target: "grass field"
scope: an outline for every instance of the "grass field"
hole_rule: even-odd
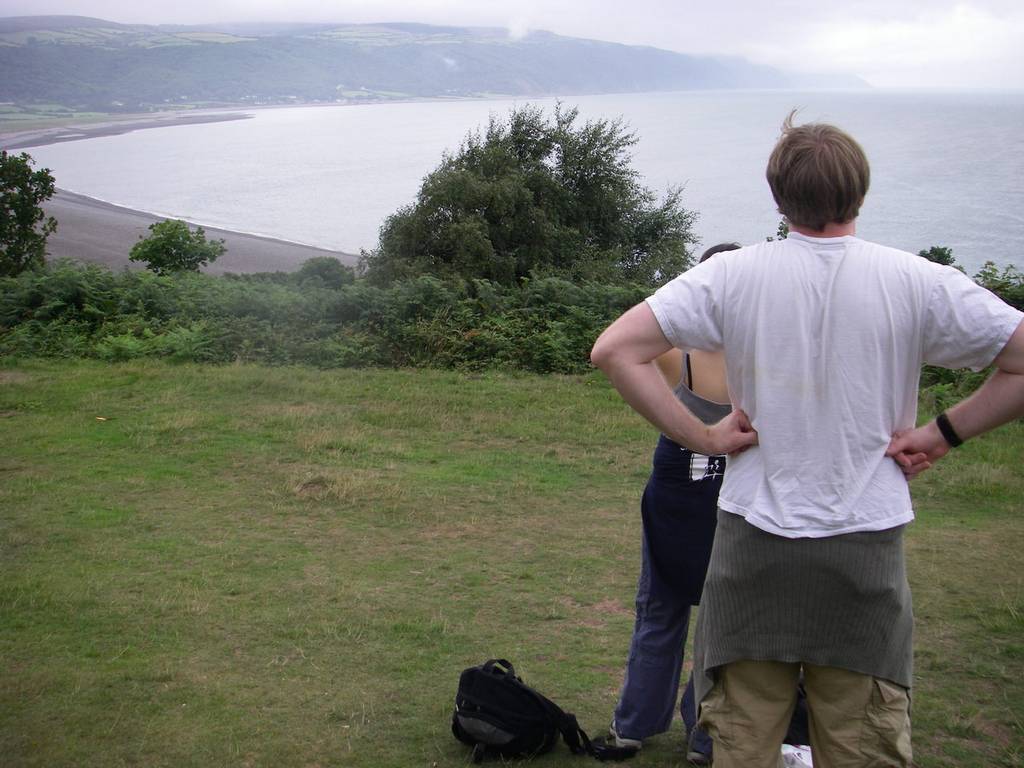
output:
[[[0,766],[461,766],[469,754],[449,733],[449,718],[459,671],[495,655],[511,659],[525,678],[597,732],[606,726],[615,701],[632,622],[632,599],[639,552],[638,501],[656,437],[597,375],[576,378],[389,371],[23,361],[0,370]],[[969,443],[914,485],[919,518],[907,535],[917,619],[914,747],[918,766],[1024,766],[1024,427],[1018,424]],[[684,766],[678,722],[671,733],[650,741],[635,766]],[[559,766],[591,764],[560,747],[537,764]]]
[[[27,107],[4,104],[0,106],[0,133],[27,131],[60,127],[65,125],[94,123],[114,119],[110,114],[91,112],[76,112],[68,108],[57,105],[38,105]]]

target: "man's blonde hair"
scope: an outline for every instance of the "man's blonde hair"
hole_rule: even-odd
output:
[[[817,123],[794,126],[795,109],[783,123],[781,136],[768,161],[766,176],[780,213],[792,224],[820,232],[830,223],[846,223],[856,218],[869,187],[870,173],[868,161],[860,145],[848,134],[832,125]]]

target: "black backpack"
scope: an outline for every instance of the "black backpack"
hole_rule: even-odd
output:
[[[601,760],[621,760],[633,756],[637,750],[605,744],[601,741],[591,741],[580,727],[574,715],[565,712],[551,701],[521,681],[509,660],[493,659],[481,665],[468,668],[461,672],[452,721],[452,733],[462,742],[473,747],[472,760],[479,764],[485,756],[510,757],[533,757],[550,751],[561,736],[573,754],[587,753]]]

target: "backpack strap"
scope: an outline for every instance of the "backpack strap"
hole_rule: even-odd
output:
[[[580,726],[575,715],[564,711],[555,703],[531,689],[537,698],[545,707],[553,717],[565,743],[573,754],[588,754],[600,761],[622,761],[633,757],[639,752],[638,748],[632,747],[624,747],[608,744],[603,740],[591,740],[587,734]]]
[[[639,749],[635,747],[622,747],[607,743],[604,739],[591,740],[583,729],[579,725],[574,714],[562,712],[565,718],[564,724],[560,729],[563,737],[570,749],[575,754],[587,753],[599,761],[621,761],[632,758],[638,753]]]
[[[511,662],[505,659],[491,659],[481,666],[482,671],[488,674],[507,675],[517,680],[520,680],[516,675],[514,667]]]

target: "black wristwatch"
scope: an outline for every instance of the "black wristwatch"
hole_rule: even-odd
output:
[[[949,444],[953,448],[959,447],[964,441],[956,432],[949,420],[945,412],[942,412],[936,418],[936,424],[943,437]]]

